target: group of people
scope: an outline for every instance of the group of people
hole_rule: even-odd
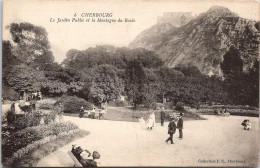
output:
[[[180,115],[176,117],[173,115],[170,116],[170,121],[168,125],[168,134],[170,135],[168,139],[166,141],[168,144],[168,141],[171,141],[171,144],[174,144],[173,139],[173,134],[175,134],[177,128],[178,130],[179,128],[179,139],[182,139],[183,137],[183,113],[180,113]],[[139,118],[139,123],[140,121],[141,125],[146,125],[146,129],[151,131],[155,125],[155,114],[154,112],[150,112],[148,119],[145,123],[145,121],[143,117]],[[160,113],[161,119],[161,126],[164,126],[164,122],[166,117],[165,113],[165,109],[163,106],[162,109]]]
[[[180,113],[180,116],[176,117],[175,118],[173,114],[170,118],[170,121],[168,125],[168,134],[170,135],[168,139],[167,138],[166,143],[168,143],[168,141],[171,141],[171,144],[174,144],[173,139],[173,134],[175,134],[177,128],[178,130],[179,128],[179,139],[182,139],[183,137],[183,113]],[[177,126],[176,124],[175,122],[177,122]]]
[[[80,146],[72,145],[72,149],[71,152],[76,158],[80,164],[84,167],[97,167],[98,163],[96,160],[100,158],[102,156],[98,153],[100,152],[95,151],[91,154],[88,150],[83,150]],[[91,157],[92,154],[92,159]]]
[[[41,100],[42,98],[42,94],[39,90],[38,92],[33,92],[31,95],[32,100]]]
[[[101,119],[105,116],[104,115],[106,112],[103,107],[102,109],[100,109],[97,113],[95,108],[92,108],[92,110],[89,110],[85,111],[83,106],[81,106],[79,116],[81,118],[85,116],[86,114],[86,117],[89,117],[93,119],[98,118],[96,119]]]
[[[216,115],[228,116],[231,114],[229,113],[228,112],[226,107],[222,107],[222,109],[220,110],[215,110],[214,113]]]
[[[34,92],[28,92],[30,93],[25,92],[24,91],[23,96],[20,97],[20,100],[28,101],[37,100],[42,100],[43,98],[42,93],[40,91],[36,92],[38,91]]]
[[[150,111],[149,116],[146,122],[144,119],[144,117],[139,118],[139,122],[141,123],[141,126],[145,125],[146,129],[150,131],[152,130],[155,125],[155,116],[154,112],[151,112]]]

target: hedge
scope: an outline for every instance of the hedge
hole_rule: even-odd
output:
[[[76,130],[79,128],[74,124],[70,122],[59,122],[57,123],[53,123],[46,125],[42,125],[34,127],[29,127],[14,133],[7,139],[3,141],[2,146],[2,153],[4,157],[11,157],[16,151],[36,142],[42,140],[47,137],[57,136],[61,134],[65,134],[71,131]]]
[[[126,103],[124,101],[120,100],[114,100],[116,101],[112,101],[107,104],[110,106],[118,107],[122,107],[126,106]]]

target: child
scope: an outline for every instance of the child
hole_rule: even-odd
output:
[[[140,118],[139,119],[140,126],[141,128],[145,127],[145,121],[143,117],[142,117]]]
[[[249,119],[246,118],[242,123],[241,125],[243,125],[245,130],[249,130],[251,127],[251,125]]]

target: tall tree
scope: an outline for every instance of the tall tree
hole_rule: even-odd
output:
[[[100,65],[90,70],[90,71],[87,76],[83,90],[84,93],[88,94],[88,99],[93,102],[100,105],[100,104],[114,100],[118,98],[121,94],[123,89],[122,85],[122,81],[118,77],[116,72],[117,68],[111,65]]]
[[[8,86],[10,86],[15,90],[19,92],[28,91],[37,91],[40,89],[41,83],[45,81],[45,78],[43,72],[35,70],[23,64],[19,65],[17,65],[12,67],[12,68],[6,77],[6,81]]]
[[[240,54],[238,50],[233,46],[231,46],[229,50],[223,57],[223,61],[220,65],[221,68],[225,76],[236,75],[238,75],[242,73],[243,71],[243,62],[241,58],[240,59]]]
[[[48,40],[48,35],[45,29],[45,28],[28,23],[21,23],[19,24],[15,23],[11,23],[9,27],[8,27],[12,36],[13,41],[16,45],[13,49],[13,54],[18,58],[29,65],[35,68],[42,69],[44,69],[47,63],[48,64],[53,63],[54,59],[53,54],[50,49],[50,44]]]
[[[128,98],[133,104],[134,109],[136,109],[137,105],[138,104],[142,104],[145,100],[145,95],[148,91],[148,86],[147,77],[143,68],[140,62],[135,60],[131,62],[130,62],[126,68],[125,73],[125,82],[126,82],[125,86],[125,90]]]

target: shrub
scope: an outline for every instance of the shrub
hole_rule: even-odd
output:
[[[26,114],[22,116],[17,117],[17,119],[12,123],[13,131],[15,131],[23,129],[27,127],[37,126],[40,125],[41,116],[41,112],[39,111],[35,111],[34,113]]]
[[[148,96],[148,98],[147,96],[144,102],[144,107],[151,109],[156,109],[156,103],[154,99]]]
[[[181,102],[178,102],[175,107],[175,110],[181,111],[185,111],[184,106],[185,105]]]
[[[6,100],[10,100],[14,101],[19,100],[19,93],[18,93],[13,89],[11,87],[3,86],[2,89],[2,98]]]
[[[10,125],[9,130],[13,132],[17,131],[18,130],[24,129],[28,127],[31,127],[40,125],[41,120],[43,117],[43,120],[44,124],[48,124],[54,122],[56,117],[57,113],[53,111],[49,111],[48,113],[43,113],[40,111],[34,111],[36,112],[26,114],[18,117],[17,115],[17,119]]]
[[[175,110],[173,109],[175,109],[175,105],[174,102],[167,102],[165,106],[163,106],[167,109]]]
[[[52,109],[54,105],[56,102],[56,100],[52,99],[45,99],[38,101],[36,104],[36,108],[41,109],[48,110]]]
[[[50,112],[43,115],[44,123],[44,124],[48,124],[54,122],[55,120],[55,118],[57,113],[53,111]]]
[[[10,110],[9,109],[6,113],[6,120],[8,124],[12,124],[14,121],[15,117],[15,113]]]
[[[121,100],[116,100],[109,103],[110,106],[120,107],[124,107],[125,106],[125,102]]]
[[[58,102],[60,102],[64,107],[64,113],[79,113],[81,106],[85,107],[84,108],[84,109],[89,110],[93,108],[93,105],[90,103],[81,98],[79,98],[75,96],[62,96]]]
[[[12,156],[12,154],[20,149],[25,147],[30,144],[32,144],[37,141],[41,140],[47,137],[54,136],[58,136],[59,134],[63,134],[72,130],[75,130],[79,128],[74,124],[69,122],[60,122],[58,123],[52,123],[48,125],[43,125],[35,127],[29,127],[14,133],[2,144],[2,153],[4,157],[8,157]]]

